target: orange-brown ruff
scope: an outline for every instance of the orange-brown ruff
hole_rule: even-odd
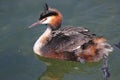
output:
[[[41,56],[49,58],[54,58],[64,60],[81,61],[96,62],[102,59],[104,54],[108,56],[109,53],[112,52],[113,48],[109,45],[104,37],[100,37],[95,35],[90,32],[86,28],[78,27],[73,27],[69,26],[61,28],[62,19],[62,15],[58,10],[51,8],[50,9],[46,3],[44,11],[42,12],[40,16],[39,21],[38,21],[30,26],[28,27],[33,27],[40,24],[46,24],[48,26],[46,30],[38,39],[34,45],[33,49],[35,53]]]

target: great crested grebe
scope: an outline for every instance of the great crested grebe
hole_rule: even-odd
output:
[[[39,19],[40,20],[32,24],[29,28],[42,24],[46,24],[48,26],[46,30],[39,38],[34,45],[33,49],[35,53],[41,56],[49,58],[54,58],[64,60],[81,61],[81,60],[89,62],[96,62],[102,59],[103,58],[103,54],[106,54],[108,57],[109,52],[112,52],[113,48],[107,43],[105,38],[103,37],[97,36],[89,32],[90,31],[85,28],[79,27],[71,27],[71,26],[60,28],[61,27],[62,19],[62,14],[57,10],[53,8],[48,7],[48,6],[46,3],[45,6],[44,10],[41,14]]]

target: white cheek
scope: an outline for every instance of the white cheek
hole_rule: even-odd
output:
[[[51,22],[52,18],[51,17],[47,17],[47,19],[46,20],[41,23],[43,24],[47,24]]]

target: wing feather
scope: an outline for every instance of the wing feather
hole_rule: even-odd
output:
[[[53,31],[52,38],[51,39],[46,46],[48,46],[48,47],[53,49],[57,52],[65,52],[63,51],[71,52],[77,48],[79,46],[84,45],[82,44],[86,43],[92,39],[95,35],[91,34],[86,28],[78,27],[66,27],[62,28],[56,31]]]

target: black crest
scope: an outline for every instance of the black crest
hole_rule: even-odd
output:
[[[44,10],[40,15],[40,16],[39,20],[43,20],[41,19],[45,18],[49,16],[53,16],[52,15],[56,16],[58,14],[54,11],[49,9],[48,5],[49,4],[45,3]]]
[[[48,5],[49,4],[45,3],[44,10],[48,10]]]

